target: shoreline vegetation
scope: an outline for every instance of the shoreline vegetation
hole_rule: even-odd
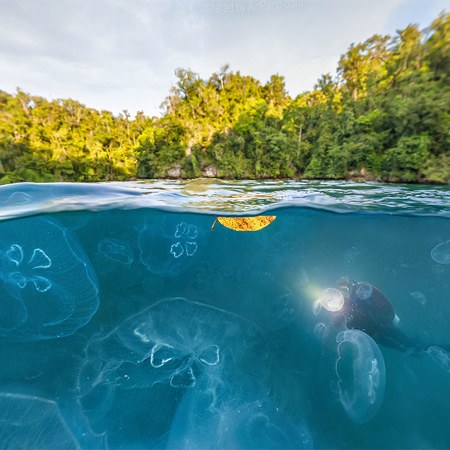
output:
[[[187,178],[208,177],[232,179],[274,179],[278,178],[376,180],[389,182],[450,184],[450,13],[443,12],[423,31],[413,24],[391,36],[374,35],[361,44],[352,44],[339,61],[335,76],[323,74],[312,90],[292,98],[287,93],[283,76],[276,74],[265,84],[225,66],[205,80],[189,69],[176,69],[177,81],[162,104],[162,116],[149,117],[140,112],[133,119],[126,110],[116,116],[107,111],[89,108],[72,99],[49,100],[17,90],[15,96],[0,90],[0,185],[22,181],[41,182],[64,181],[83,182],[164,178]]]

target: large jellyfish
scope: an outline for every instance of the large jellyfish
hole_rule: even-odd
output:
[[[380,409],[383,400],[385,385],[385,367],[382,353],[373,339],[365,333],[359,330],[347,330],[339,333],[336,338],[338,345],[338,358],[336,362],[336,373],[338,377],[339,397],[342,405],[348,417],[356,423],[365,423],[370,421]]]
[[[203,246],[204,248],[205,232],[204,228],[197,218],[180,219],[178,215],[170,215],[158,221],[155,219],[147,224],[141,232],[139,236],[139,245],[141,261],[149,271],[160,276],[169,277],[177,275],[185,271],[198,257]]]
[[[36,396],[5,392],[0,392],[0,450],[15,449],[80,449],[79,444],[67,426],[55,402]]]
[[[295,423],[281,413],[279,408],[275,408],[267,398],[259,399],[252,398],[252,394],[245,400],[226,392],[226,387],[221,387],[220,391],[209,385],[203,380],[204,386],[197,392],[191,390],[185,394],[179,405],[172,424],[167,445],[168,449],[241,449],[309,449],[313,448],[312,438],[308,429],[304,422]]]
[[[80,373],[78,386],[81,405],[95,432],[99,433],[106,432],[109,445],[113,447],[128,446],[159,446],[158,441],[168,431],[178,403],[187,391],[201,392],[204,386],[220,395],[225,388],[229,394],[238,397],[247,388],[252,389],[261,381],[262,373],[258,368],[264,359],[264,348],[256,326],[240,317],[212,307],[179,298],[173,298],[160,301],[139,313],[130,317],[106,336],[93,339],[86,348],[86,358]]]
[[[67,229],[53,220],[41,218],[26,218],[0,223],[0,335],[15,340],[29,340],[46,339],[70,335],[88,322],[96,311],[99,303],[96,276],[88,259],[83,250]]]

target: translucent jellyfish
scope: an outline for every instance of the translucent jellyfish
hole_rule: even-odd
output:
[[[270,329],[277,330],[287,327],[298,319],[300,302],[296,296],[290,293],[286,293],[274,299],[270,307],[267,308],[265,312],[265,322]]]
[[[121,264],[129,266],[133,263],[134,259],[134,254],[132,248],[125,242],[116,239],[110,238],[106,238],[101,240],[98,244],[98,253],[106,258]]]
[[[338,345],[338,358],[336,362],[336,372],[338,379],[339,399],[348,417],[356,423],[365,423],[370,421],[380,409],[383,400],[385,385],[385,366],[383,357],[380,350],[374,340],[365,333],[359,330],[347,330],[339,333],[336,338]]]
[[[323,340],[328,334],[329,333],[329,329],[327,325],[325,323],[321,322],[320,322],[316,324],[314,328],[314,334],[319,340]]]
[[[240,317],[212,307],[179,298],[173,298],[160,301],[126,320],[106,336],[93,339],[86,349],[86,359],[80,372],[78,386],[81,404],[96,433],[106,432],[111,447],[142,445],[148,446],[168,431],[178,403],[188,389],[198,391],[203,386],[221,391],[226,383],[232,395],[237,395],[242,389],[242,379],[254,376],[261,380],[260,361],[264,361],[264,348],[256,326]]]
[[[450,373],[450,355],[448,352],[441,348],[437,346],[429,346],[426,352],[438,366],[446,372]]]
[[[427,303],[427,299],[425,294],[423,292],[419,291],[413,291],[409,293],[414,299],[423,305],[424,305]]]
[[[341,291],[335,288],[326,288],[321,294],[318,300],[322,307],[329,311],[333,312],[340,311],[344,304],[344,297]]]
[[[431,251],[431,258],[436,262],[440,264],[450,264],[450,240],[447,240],[436,245]]]
[[[46,339],[70,335],[88,322],[96,311],[99,303],[96,276],[88,259],[83,250],[67,229],[51,219],[35,218],[25,218],[0,223],[0,300],[1,304],[0,327],[0,335],[15,340],[23,340]]]
[[[160,276],[168,277],[177,275],[190,267],[199,256],[198,252],[200,247],[204,245],[204,232],[197,218],[192,219],[189,221],[176,221],[178,216],[171,216],[158,222],[154,221],[146,225],[139,235],[139,245],[141,261],[149,271]],[[196,219],[197,223],[190,223]]]
[[[266,396],[261,400],[253,400],[243,401],[235,396],[229,396],[227,392],[218,392],[206,385],[198,392],[190,391],[185,394],[178,408],[172,424],[167,445],[168,449],[246,449],[250,448],[267,449],[309,449],[313,448],[312,438],[308,428],[303,422],[295,423],[273,406]]]
[[[80,449],[79,444],[65,423],[55,402],[39,397],[21,394],[2,392],[0,396],[0,449]]]
[[[372,296],[373,292],[373,288],[371,284],[365,282],[361,282],[360,284],[359,282],[356,288],[356,292],[355,292],[357,297],[362,300],[366,300],[370,298]]]

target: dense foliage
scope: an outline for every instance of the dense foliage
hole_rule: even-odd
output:
[[[444,12],[424,31],[411,24],[393,37],[376,35],[357,45],[352,45],[340,59],[335,77],[328,74],[322,76],[312,91],[291,98],[286,91],[283,76],[275,75],[264,85],[252,77],[233,72],[226,66],[205,80],[189,69],[176,70],[177,82],[164,102],[162,116],[149,118],[140,113],[134,119],[125,111],[117,117],[106,111],[97,111],[70,99],[50,101],[19,91],[13,95],[0,91],[0,182],[33,181],[90,181],[141,178],[214,176],[230,178],[263,178],[292,177],[340,179],[352,178],[377,179],[389,181],[450,183],[450,14]]]

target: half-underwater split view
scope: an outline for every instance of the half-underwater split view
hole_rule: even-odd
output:
[[[450,449],[450,2],[441,0],[0,0],[0,450],[307,450]]]
[[[425,188],[368,183],[332,182],[228,182],[206,179],[183,182],[92,184],[16,184],[0,188],[0,297],[2,301],[0,328],[0,448],[167,449],[219,449],[408,448],[447,448],[450,442],[448,419],[450,412],[450,251],[449,190],[443,187]]]

